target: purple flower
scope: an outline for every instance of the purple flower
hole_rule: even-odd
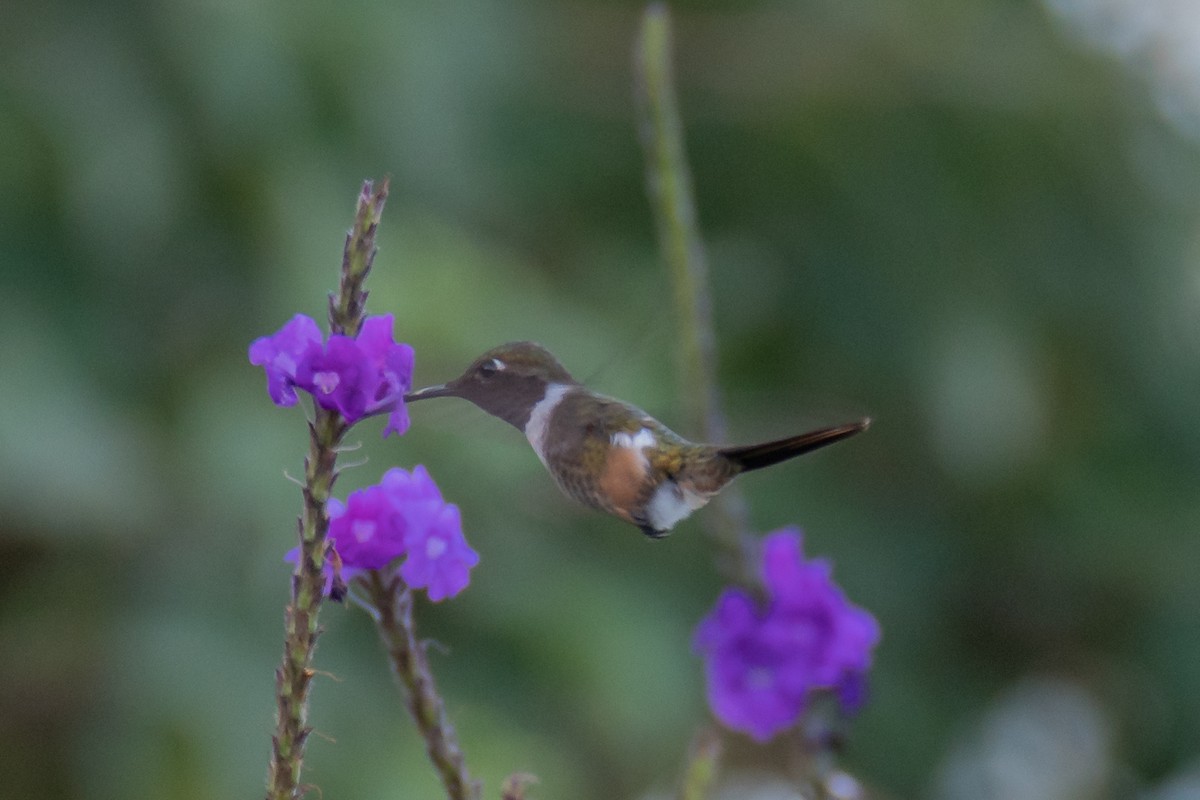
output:
[[[276,404],[284,407],[293,405],[298,401],[295,392],[297,369],[321,349],[322,337],[319,327],[311,318],[298,313],[274,335],[257,339],[249,347],[249,359],[251,364],[264,367],[268,381],[268,393]]]
[[[469,570],[479,562],[479,556],[468,544],[461,530],[460,512],[455,505],[445,505],[428,519],[429,525],[424,531],[410,529],[406,539],[409,554],[401,569],[401,575],[408,585],[419,588],[426,588],[430,600],[435,601],[458,594],[469,583]]]
[[[350,493],[345,504],[331,498],[329,505],[329,537],[333,542],[342,562],[343,571],[349,578],[355,570],[381,569],[404,553],[404,521],[381,485],[376,485]]]
[[[436,601],[457,595],[469,584],[469,570],[479,562],[479,556],[468,544],[462,531],[460,512],[456,506],[445,502],[438,488],[424,467],[419,465],[410,473],[398,467],[385,473],[380,483],[351,493],[344,504],[332,499],[329,504],[329,537],[342,561],[342,576],[348,580],[363,571],[394,568],[400,557],[399,573],[409,587],[426,590],[430,599]]]
[[[389,411],[389,419],[383,433],[385,437],[391,431],[401,436],[410,425],[403,396],[411,387],[411,377],[414,365],[414,351],[408,344],[396,344],[392,339],[393,315],[366,318],[356,340],[368,362],[372,365],[378,378],[373,395],[368,401],[367,413],[372,415]]]
[[[323,349],[299,367],[297,374],[297,385],[311,393],[317,403],[324,408],[339,412],[350,425],[365,416],[368,397],[374,392],[378,377],[369,361],[355,339],[339,335],[333,335]]]
[[[277,405],[290,406],[296,403],[295,387],[309,392],[321,407],[339,412],[351,425],[364,417],[387,413],[389,418],[382,435],[405,433],[410,423],[402,396],[411,386],[414,353],[410,345],[394,342],[392,337],[393,317],[389,315],[366,318],[357,338],[333,334],[325,344],[315,321],[298,314],[276,334],[256,340],[250,347],[250,361],[267,369],[269,395]]]
[[[762,742],[798,722],[814,690],[835,691],[845,708],[850,712],[862,705],[872,650],[881,636],[877,622],[868,612],[851,604],[832,580],[830,566],[823,560],[805,561],[799,531],[791,527],[768,535],[762,543],[762,576],[766,593],[765,602],[759,602],[741,589],[727,589],[719,596],[715,610],[699,624],[695,640],[696,649],[705,657],[709,700],[716,716],[730,727],[747,733]]]

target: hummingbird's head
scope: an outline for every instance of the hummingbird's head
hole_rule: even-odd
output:
[[[474,360],[462,375],[449,382],[413,391],[404,397],[407,402],[437,397],[459,397],[470,401],[485,411],[507,421],[523,431],[533,408],[545,395],[547,387],[552,384],[573,385],[577,383],[553,355],[540,344],[526,341],[504,344],[487,351]]]

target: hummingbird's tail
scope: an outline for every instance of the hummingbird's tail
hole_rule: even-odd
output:
[[[837,442],[867,429],[871,422],[870,418],[864,418],[855,422],[828,428],[824,428],[787,438],[754,445],[724,448],[719,451],[721,455],[733,462],[744,472],[769,466]]]

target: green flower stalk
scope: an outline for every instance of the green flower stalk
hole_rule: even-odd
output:
[[[255,340],[249,350],[250,363],[264,367],[270,398],[281,407],[296,405],[299,390],[312,396],[314,416],[310,424],[310,450],[306,460],[299,545],[285,556],[294,566],[291,601],[286,610],[284,656],[277,674],[278,710],[268,785],[268,800],[292,800],[307,792],[300,780],[305,744],[312,728],[307,724],[307,705],[322,598],[343,599],[350,583],[367,593],[350,596],[374,616],[415,721],[451,800],[478,798],[479,788],[470,778],[414,626],[411,592],[422,588],[434,603],[462,592],[479,557],[464,538],[458,507],[446,502],[425,468],[387,470],[379,484],[352,492],[344,503],[329,495],[337,476],[336,459],[344,435],[354,423],[369,416],[388,415],[382,435],[403,434],[410,425],[404,398],[410,388],[415,353],[409,345],[393,341],[391,315],[365,316],[365,281],[376,253],[375,236],[388,188],[386,180],[377,191],[368,181],[360,194],[355,222],[346,239],[339,290],[329,297],[330,336],[326,340],[315,320],[297,314],[275,333]]]
[[[302,489],[303,507],[299,523],[299,551],[292,580],[291,598],[285,612],[284,652],[276,676],[277,716],[268,777],[267,800],[292,800],[305,794],[301,776],[306,743],[311,730],[306,717],[313,673],[312,660],[320,630],[319,614],[324,595],[329,520],[327,506],[337,474],[336,465],[338,450],[349,424],[341,412],[314,402],[314,414],[309,426],[309,446]],[[363,323],[365,296],[361,286],[370,268],[376,249],[374,242],[376,228],[389,188],[386,179],[377,191],[366,181],[359,199],[354,227],[347,237],[340,290],[330,298],[330,326],[334,334],[356,334]],[[277,387],[284,401],[295,402],[295,390],[283,382]],[[251,361],[256,357],[255,346],[251,348]],[[256,342],[261,357],[264,348]]]
[[[362,287],[371,268],[377,251],[375,236],[389,190],[389,181],[386,177],[379,189],[374,191],[372,182],[365,181],[358,200],[357,211],[353,227],[347,234],[344,249],[339,292],[330,295],[329,316],[332,333],[355,336],[364,317],[367,293]]]
[[[417,637],[413,619],[413,592],[397,577],[389,577],[372,570],[364,579],[370,609],[375,617],[378,632],[388,652],[394,673],[404,693],[407,706],[426,744],[428,755],[442,782],[449,800],[477,800],[480,796],[480,786],[470,778],[454,727],[449,720],[429,666],[424,644]]]

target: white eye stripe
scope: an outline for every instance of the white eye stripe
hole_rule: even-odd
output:
[[[502,370],[506,368],[506,364],[498,359],[492,358],[490,363],[493,368],[498,371]]]

